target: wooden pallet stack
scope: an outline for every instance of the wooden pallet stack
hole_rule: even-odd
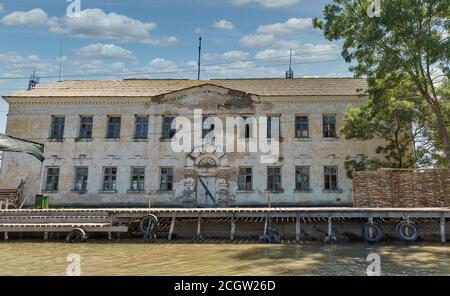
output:
[[[355,172],[353,182],[353,207],[450,207],[450,174],[449,170],[443,169],[413,170],[397,169],[383,169],[376,171]]]

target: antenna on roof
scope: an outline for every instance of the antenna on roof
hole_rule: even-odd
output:
[[[286,78],[289,79],[295,78],[294,77],[294,73],[292,69],[292,49],[290,49],[290,62],[289,69],[286,73]]]
[[[29,90],[33,89],[39,82],[40,81],[39,77],[36,77],[36,71],[33,71],[33,74],[31,75],[30,76],[29,82],[28,89]]]
[[[59,76],[58,80],[59,82],[61,81],[62,65],[62,36],[60,40],[60,45],[59,60]]]
[[[197,79],[200,80],[201,64],[201,57],[202,41],[202,37],[199,37],[199,41],[198,54],[198,75]]]

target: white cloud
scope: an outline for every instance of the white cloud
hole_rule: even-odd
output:
[[[108,44],[96,43],[94,44],[90,44],[86,46],[79,48],[76,52],[77,57],[85,59],[99,59],[103,58],[110,59],[137,59],[132,52],[121,47],[117,46],[113,44]]]
[[[125,42],[138,41],[150,38],[150,31],[156,28],[156,23],[146,23],[139,20],[133,19],[126,16],[114,13],[106,13],[100,9],[87,9],[81,11],[79,17],[71,17],[65,16],[62,20],[62,26],[60,31],[66,34],[78,37],[87,38],[117,40]]]
[[[150,36],[151,31],[157,27],[156,23],[149,22],[145,22],[115,13],[106,13],[100,9],[86,9],[81,11],[79,17],[71,17],[65,16],[60,18],[54,17],[49,17],[40,7],[29,11],[16,11],[2,18],[0,22],[5,25],[14,26],[39,27],[44,27],[53,32],[64,34],[79,38],[103,40],[113,40],[119,42],[139,42],[152,45],[172,45],[178,42],[177,38],[173,36],[155,39]]]
[[[234,29],[234,25],[231,22],[224,19],[217,21],[213,24],[214,29],[215,28],[226,30],[232,30]]]
[[[49,73],[54,71],[58,69],[58,64],[52,61],[46,61],[41,59],[41,57],[35,54],[20,53],[14,52],[7,52],[5,53],[0,53],[0,66],[2,66],[9,71],[13,73],[26,73],[35,70],[39,71],[41,73]]]
[[[141,43],[150,45],[155,46],[166,46],[173,45],[179,42],[177,38],[175,36],[172,36],[168,37],[164,37],[161,39],[155,39],[149,38],[141,41]]]
[[[301,1],[297,0],[230,0],[231,3],[239,6],[253,2],[258,3],[265,7],[270,8],[288,7],[293,6],[299,3]]]
[[[0,22],[5,25],[12,26],[39,27],[43,27],[56,28],[58,25],[58,19],[55,17],[49,17],[41,8],[37,8],[26,12],[24,11],[16,11],[10,14],[3,17]]]
[[[249,53],[242,51],[236,50],[231,51],[225,52],[221,54],[215,53],[206,53],[203,55],[203,59],[208,62],[221,61],[221,60],[228,61],[238,61],[248,59],[249,55]]]
[[[278,23],[267,25],[262,25],[257,28],[256,32],[261,34],[278,35],[295,33],[304,31],[307,27],[312,27],[312,18],[289,18],[286,22],[282,23]]]
[[[155,69],[155,68],[159,70],[163,68],[171,68],[176,67],[176,63],[170,60],[169,60],[162,58],[155,58],[149,63],[148,68],[151,69]]]
[[[239,42],[241,46],[248,47],[262,47],[267,46],[271,44],[275,41],[275,39],[273,35],[259,34],[251,34],[253,35],[248,35],[241,38]]]
[[[194,33],[198,35],[203,33],[203,29],[199,27],[197,27],[194,31]]]
[[[5,8],[4,4],[0,3],[0,13],[4,12]]]

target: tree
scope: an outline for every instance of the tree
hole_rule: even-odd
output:
[[[376,137],[383,140],[383,144],[376,148],[376,152],[381,156],[377,158],[371,158],[364,156],[360,161],[352,160],[347,160],[346,165],[349,177],[353,170],[366,170],[377,169],[381,167],[402,168],[412,168],[417,165],[418,160],[423,160],[425,154],[430,152],[434,145],[426,145],[431,141],[424,141],[423,136],[429,127],[428,113],[428,107],[419,97],[415,96],[410,97],[411,82],[405,80],[397,83],[395,88],[386,89],[384,97],[376,99],[370,98],[365,104],[360,107],[349,107],[344,118],[345,124],[341,131],[344,136],[348,139],[354,139],[367,140]],[[385,85],[385,81],[377,80],[378,84]],[[416,145],[419,141],[421,145]]]
[[[442,147],[446,160],[446,166],[450,165],[450,144],[449,123],[445,120],[446,110],[444,99],[438,94],[437,83],[446,77],[450,77],[449,69],[450,51],[449,31],[450,23],[450,7],[447,0],[383,0],[381,4],[381,13],[379,17],[367,12],[369,7],[376,0],[334,0],[334,3],[326,5],[324,11],[324,20],[314,19],[314,27],[322,29],[326,39],[332,41],[344,39],[342,55],[347,62],[357,62],[351,69],[358,76],[367,76],[369,87],[369,95],[375,99],[383,97],[389,90],[394,82],[406,80],[413,82],[412,93],[417,92],[421,100],[427,104],[435,122],[436,135]],[[388,83],[382,86],[379,81]]]

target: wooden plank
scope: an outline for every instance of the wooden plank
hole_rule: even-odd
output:
[[[298,214],[296,217],[296,227],[295,231],[296,237],[296,242],[300,242],[301,236],[301,229],[300,218]]]
[[[234,214],[232,214],[231,217],[231,222],[230,239],[232,241],[234,241],[235,237],[236,223],[234,216]]]
[[[200,214],[198,214],[197,230],[197,237],[200,237],[201,235],[201,219],[202,215]]]
[[[446,235],[445,224],[446,220],[445,222],[445,218],[443,215],[440,219],[440,231],[441,243],[445,243],[446,241]]]

